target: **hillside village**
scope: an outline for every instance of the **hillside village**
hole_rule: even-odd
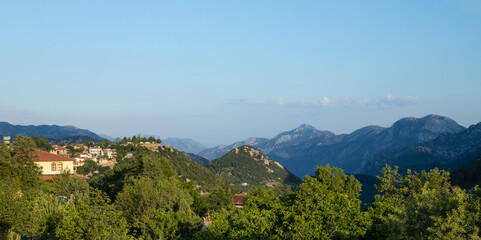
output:
[[[90,144],[60,145],[55,145],[51,146],[51,150],[47,152],[39,149],[35,150],[34,155],[36,155],[34,161],[42,170],[42,177],[46,179],[52,178],[53,176],[62,174],[65,171],[70,171],[72,175],[79,176],[83,176],[77,173],[77,169],[89,161],[93,161],[100,166],[111,168],[118,163],[118,160],[128,159],[134,157],[133,152],[126,152],[123,154],[119,155],[116,148],[111,148],[112,144],[108,147],[104,148],[99,145],[88,143]],[[118,145],[123,147],[134,146],[134,145],[144,147],[152,151],[158,151],[158,148],[161,147],[160,143],[156,142],[141,141],[136,143],[128,141],[118,144]],[[7,144],[11,144],[11,137],[5,136],[2,141]]]

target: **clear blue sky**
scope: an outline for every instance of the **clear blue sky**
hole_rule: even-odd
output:
[[[141,133],[177,137],[190,137],[208,146],[231,143],[252,136],[269,137],[304,123],[337,133],[347,133],[367,125],[389,126],[400,118],[410,116],[421,117],[431,113],[447,116],[466,126],[481,122],[481,0],[447,1],[169,1],[4,1],[0,3],[0,120],[16,124],[48,124],[71,125],[114,136],[123,136]]]

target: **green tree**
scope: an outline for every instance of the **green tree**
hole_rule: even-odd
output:
[[[301,185],[292,193],[282,192],[277,197],[273,190],[268,190],[263,187],[254,188],[248,193],[246,205],[241,209],[234,211],[220,211],[213,215],[212,225],[205,231],[199,233],[195,236],[202,239],[353,239],[363,237],[370,223],[368,216],[360,211],[360,202],[358,198],[361,184],[352,176],[347,176],[339,169],[326,166],[317,168],[316,173],[313,177],[307,177]]]
[[[366,215],[360,211],[360,206],[361,202],[358,198],[361,187],[360,183],[352,175],[346,176],[341,169],[331,167],[327,165],[324,167],[318,166],[313,177],[306,177],[301,185],[297,188],[291,201],[289,204],[284,221],[289,222],[289,225],[284,226],[284,231],[288,239],[310,239],[357,238],[364,235],[368,227],[370,222]]]
[[[116,203],[123,212],[127,220],[140,234],[138,237],[157,239],[164,238],[172,239],[190,234],[200,227],[201,220],[191,209],[192,199],[181,187],[180,182],[174,177],[156,180],[146,177],[140,177],[139,179],[135,179],[130,183],[124,186],[123,190],[118,194]]]
[[[404,176],[398,173],[397,167],[393,169],[386,165],[380,178],[381,182],[378,189],[383,195],[377,195],[375,201],[369,210],[373,220],[373,224],[367,236],[370,238],[385,239],[478,239],[479,214],[472,210],[479,209],[479,204],[467,195],[465,191],[457,187],[452,187],[449,180],[449,173],[438,169],[433,169],[428,172],[424,171],[420,173],[408,171]]]
[[[67,203],[66,212],[59,225],[56,231],[56,236],[60,239],[88,239],[130,239],[128,232],[129,228],[126,221],[122,216],[122,212],[115,208],[110,202],[109,198],[103,193],[97,190],[91,190],[89,196],[76,204],[71,203]]]
[[[51,181],[47,182],[50,186],[51,192],[58,196],[62,196],[66,197],[70,199],[74,198],[78,198],[88,196],[90,188],[89,185],[85,179],[72,176],[69,171],[64,171],[62,174],[56,177]]]
[[[275,197],[272,190],[267,190],[264,186],[255,187],[250,190],[248,196],[248,200],[242,211],[239,211],[233,214],[233,218],[231,224],[231,229],[229,234],[229,238],[236,239],[270,239],[283,236],[281,231],[282,227],[282,223],[279,221],[282,215],[282,205],[278,198]]]
[[[18,181],[14,179],[10,178],[3,178],[0,182],[0,239],[7,239],[8,232],[13,232],[13,226],[15,226],[19,218],[18,217],[23,210],[20,197],[21,193]]]
[[[21,135],[17,135],[15,140],[12,145],[11,149],[17,162],[21,162],[27,164],[32,163],[33,161],[33,153],[36,149],[36,147],[35,143],[32,138],[28,137],[25,137]]]
[[[48,138],[45,137],[41,138],[36,137],[38,136],[33,136],[32,139],[34,142],[37,148],[45,151],[49,152],[54,149],[48,141]]]
[[[21,210],[17,212],[15,225],[13,227],[13,231],[19,234],[26,239],[50,239],[54,238],[56,229],[60,221],[65,213],[65,209],[56,196],[40,189],[33,189],[23,193],[20,199]]]
[[[108,139],[104,139],[101,144],[101,147],[104,148],[108,148],[110,145],[111,144],[109,140]]]
[[[105,166],[101,166],[96,162],[90,159],[87,159],[83,162],[85,163],[81,166],[77,167],[76,171],[78,174],[85,175],[91,174],[95,176],[98,173],[103,173],[110,169],[109,167]]]
[[[4,143],[0,144],[0,180],[9,179],[15,179],[19,185],[20,189],[25,190],[29,188],[38,187],[40,183],[39,178],[41,172],[40,168],[32,161],[36,156],[33,151],[35,150],[35,145],[31,139],[27,137],[23,137],[19,135],[16,141],[11,148],[7,147]]]

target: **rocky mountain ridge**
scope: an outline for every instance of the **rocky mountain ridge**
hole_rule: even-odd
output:
[[[385,164],[399,166],[400,169],[404,170],[408,168],[414,170],[422,170],[437,167],[442,169],[451,170],[481,155],[481,123],[469,127],[463,131],[455,133],[444,133],[432,140],[412,145],[402,148],[390,149],[386,149],[380,152],[365,164],[361,172],[372,175],[378,173]]]
[[[280,134],[271,139],[259,138],[252,138],[226,146],[222,146],[202,151],[198,154],[209,159],[220,156],[230,150],[242,145],[251,145],[261,150],[269,157],[278,161],[284,166],[299,177],[310,175],[317,165],[324,165],[328,163],[334,166],[339,167],[350,173],[359,173],[363,171],[364,165],[380,152],[386,149],[397,149],[424,142],[433,140],[443,134],[449,133],[453,134],[461,132],[466,129],[447,117],[435,115],[429,115],[421,118],[408,117],[398,120],[391,127],[369,126],[357,130],[349,134],[343,134],[337,135],[328,131],[321,131],[311,126],[304,124],[297,128]]]

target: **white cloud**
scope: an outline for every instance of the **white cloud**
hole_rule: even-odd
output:
[[[343,105],[348,106],[361,106],[382,107],[380,108],[391,106],[405,106],[419,104],[423,102],[422,98],[412,96],[402,97],[395,97],[391,95],[387,95],[386,97],[382,98],[372,98],[356,99],[352,99],[346,98],[342,101]]]
[[[325,96],[320,98],[314,99],[300,99],[274,98],[264,99],[260,98],[254,99],[242,99],[232,100],[229,104],[250,105],[261,105],[284,106],[319,106],[323,107],[332,106],[340,106],[351,107],[356,106],[375,107],[384,108],[392,106],[396,106],[401,107],[411,105],[420,104],[424,101],[421,98],[412,96],[402,97],[396,97],[388,94],[386,97],[378,98],[362,98],[358,99],[346,98],[339,100],[332,99]]]
[[[318,105],[325,106],[332,105],[336,102],[334,100],[327,97],[323,97],[318,99],[287,99],[281,97],[281,98],[259,99],[261,98],[255,99],[239,99],[231,101],[231,104],[250,105],[267,105],[288,106],[320,106]]]

